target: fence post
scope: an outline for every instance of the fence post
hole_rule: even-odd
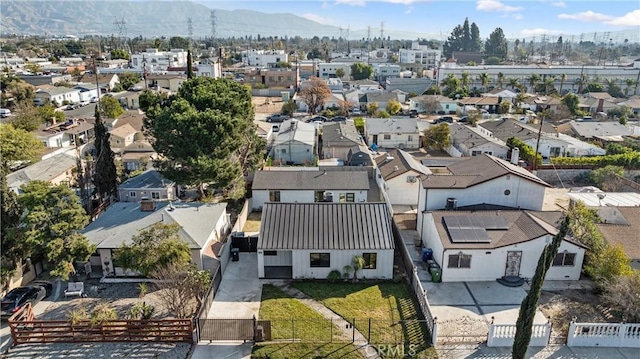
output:
[[[295,342],[295,325],[294,318],[291,319],[292,327],[292,342]]]
[[[434,317],[433,320],[433,327],[431,335],[432,344],[435,348],[437,341],[438,328],[437,321],[437,317]]]
[[[628,324],[624,321],[619,325],[618,338],[618,347],[623,347],[623,345]]]
[[[331,317],[330,320],[330,343],[332,343],[333,335],[333,317]]]
[[[489,326],[488,336],[487,343],[487,347],[492,347],[493,345],[495,330],[495,325],[492,319],[492,321]]]
[[[552,329],[552,325],[551,322],[547,322],[546,326],[545,324],[546,336],[546,345],[548,345],[550,341],[551,333]]]
[[[356,319],[354,317],[352,324],[352,343],[356,342],[355,341],[355,323]]]
[[[367,341],[370,342],[371,340],[371,317],[369,317],[368,320],[368,336]]]
[[[574,320],[572,320],[569,327],[567,335],[567,346],[569,347],[573,346],[573,343],[575,338],[576,324]]]

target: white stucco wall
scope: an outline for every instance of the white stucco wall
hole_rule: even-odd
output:
[[[313,146],[299,142],[295,141],[290,141],[285,143],[273,146],[272,150],[271,155],[274,160],[291,161],[297,164],[305,164],[305,162],[313,163],[315,154]],[[284,150],[286,152],[281,152]]]
[[[280,190],[280,202],[285,203],[315,203],[315,190]],[[329,190],[326,192],[333,192],[333,202],[336,203],[340,202],[340,193],[354,193],[356,203],[361,202],[366,202],[368,190],[344,190],[336,189],[334,190]],[[266,202],[270,202],[269,194],[270,190],[252,190],[252,209],[256,210],[257,209],[263,207]]]
[[[420,176],[417,172],[411,171],[403,174],[390,179],[391,180],[386,181],[386,190],[392,205],[406,205],[417,206],[418,202],[419,188],[421,187]],[[412,176],[416,178],[414,182],[411,183],[407,181],[407,176]]]
[[[503,146],[492,142],[488,142],[481,145],[471,147],[464,143],[454,144],[454,147],[462,153],[466,157],[472,156],[473,151],[479,151],[482,153],[486,153],[499,158],[503,159],[507,159],[508,147]]]
[[[350,265],[354,256],[366,253],[377,253],[377,262],[376,269],[363,269],[358,272],[358,277],[370,279],[374,278],[381,279],[391,279],[393,276],[393,250],[295,250],[292,254],[292,260],[293,270],[292,274],[293,278],[312,278],[325,279],[330,272],[335,269],[341,272],[345,265]],[[310,267],[310,253],[327,253],[331,253],[330,258],[330,267],[322,268],[314,267]]]
[[[569,144],[564,141],[546,137],[541,137],[540,142],[538,147],[538,151],[543,157],[548,158],[550,154],[551,147],[560,147],[560,156],[564,156],[568,149]],[[531,146],[535,151],[537,139],[529,139],[522,142]],[[571,151],[575,156],[575,151]]]
[[[389,134],[390,138],[385,140],[385,134],[378,134],[376,143],[378,147],[385,148],[417,149],[419,148],[420,144],[420,134],[418,132],[411,134],[401,134],[393,133]],[[374,143],[372,134],[367,134],[368,144],[372,144]]]

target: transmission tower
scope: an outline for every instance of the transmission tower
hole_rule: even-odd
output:
[[[210,14],[211,34],[212,40],[216,38],[217,34],[216,35],[217,21],[216,10],[211,10]]]
[[[381,22],[380,28],[380,32],[381,42],[382,46],[380,47],[384,48],[384,22]]]
[[[116,17],[114,23],[118,30],[118,41],[117,48],[123,49],[129,52],[129,50],[128,45],[126,40],[127,34],[126,22],[123,16],[119,21]]]
[[[366,40],[369,41],[371,40],[371,26],[367,26],[367,35]]]

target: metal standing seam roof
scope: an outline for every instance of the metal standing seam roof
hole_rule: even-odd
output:
[[[370,190],[369,178],[366,170],[345,171],[337,170],[311,171],[284,171],[271,170],[267,171],[256,171],[252,186],[252,190]]]
[[[265,250],[291,249],[334,250],[375,250],[394,249],[394,243],[390,215],[385,203],[369,203],[266,203],[263,209],[258,248]]]

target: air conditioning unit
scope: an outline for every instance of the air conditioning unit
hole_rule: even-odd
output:
[[[407,176],[407,182],[410,183],[415,183],[417,179],[416,176]]]

